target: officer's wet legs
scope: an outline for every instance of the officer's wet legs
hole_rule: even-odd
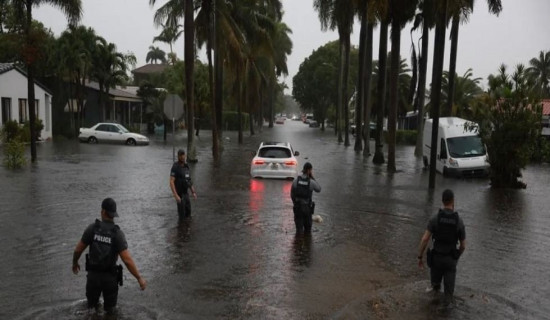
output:
[[[97,310],[98,305],[101,294],[101,280],[97,272],[88,272],[87,277],[86,290],[86,294],[88,306],[89,309],[93,309]]]
[[[439,292],[441,287],[441,283],[443,278],[444,270],[441,261],[441,256],[437,255],[434,255],[433,260],[433,264],[431,268],[430,267],[431,284],[434,292]]]
[[[293,209],[294,213],[294,220],[296,228],[296,234],[303,234],[304,232],[304,220],[303,215],[299,207],[295,206]]]
[[[445,260],[445,271],[443,279],[444,283],[445,303],[447,304],[452,302],[453,300],[456,276],[456,268],[457,260],[448,255]]]
[[[306,234],[311,233],[312,227],[312,216],[310,212],[309,211],[303,213],[304,231]]]
[[[191,216],[191,206],[190,199],[188,194],[185,194],[181,196],[181,202],[177,203],[178,214],[180,218],[187,218]]]
[[[116,314],[116,309],[118,293],[118,288],[117,275],[114,273],[110,273],[108,272],[103,274],[102,284],[103,288],[104,309],[107,314]]]

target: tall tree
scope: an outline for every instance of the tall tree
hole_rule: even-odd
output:
[[[441,96],[441,89],[445,44],[445,39],[447,15],[447,2],[453,0],[443,0],[437,3],[436,11],[436,29],[434,43],[434,54],[432,74],[431,109],[433,122],[432,125],[432,130],[431,145],[436,146],[438,142],[437,140],[438,134]],[[437,148],[431,148],[430,155],[429,189],[435,189],[435,173]]]
[[[162,24],[162,29],[161,33],[153,38],[153,43],[158,41],[166,43],[169,45],[170,49],[169,59],[172,64],[175,64],[176,56],[173,50],[173,45],[179,38],[183,32],[181,28],[182,26],[178,24],[172,25]]]
[[[550,51],[545,52],[541,51],[538,58],[536,57],[531,59],[529,62],[530,67],[526,71],[529,76],[535,83],[535,84],[539,98],[550,98]]]
[[[339,96],[337,111],[337,121],[336,126],[338,137],[338,142],[344,142],[344,146],[349,146],[349,123],[348,104],[347,87],[349,71],[350,36],[353,29],[354,18],[358,4],[357,0],[314,0],[314,8],[317,10],[321,25],[322,30],[331,30],[338,29],[340,49],[339,78],[338,92]],[[344,130],[345,141],[342,140],[342,130]]]
[[[380,16],[380,36],[379,53],[378,68],[379,72],[377,82],[377,92],[376,115],[377,123],[376,121],[375,153],[373,157],[373,163],[377,164],[381,164],[385,162],[383,151],[382,137],[383,131],[383,123],[385,106],[386,90],[386,75],[387,53],[388,29],[388,20],[386,16]]]
[[[25,22],[23,28],[26,39],[23,51],[23,58],[27,71],[27,81],[28,99],[27,99],[29,111],[30,131],[31,137],[36,137],[36,120],[35,97],[34,85],[35,81],[35,65],[37,61],[37,57],[38,53],[36,49],[38,39],[32,35],[32,23],[33,19],[32,12],[32,8],[39,5],[48,4],[58,8],[64,13],[71,25],[76,24],[80,19],[82,11],[81,0],[68,0],[64,1],[50,0],[10,0],[9,3],[18,17],[23,18]],[[31,161],[35,162],[37,157],[36,152],[36,142],[34,138],[31,139]]]
[[[194,109],[195,105],[194,100],[194,73],[195,51],[195,40],[194,17],[194,11],[193,0],[185,0],[184,23],[184,50],[185,72],[186,101],[187,111],[187,148],[189,161],[197,161],[197,157],[194,139]]]
[[[435,27],[435,7],[434,0],[422,0],[419,5],[420,10],[415,19],[411,32],[417,29],[421,24],[422,30],[420,57],[418,67],[418,83],[417,90],[414,102],[414,110],[417,111],[417,132],[422,133],[424,126],[424,111],[426,92],[427,66],[430,30]],[[418,134],[417,137],[415,151],[415,156],[420,158],[423,154],[423,134]]]
[[[473,12],[474,4],[475,0],[449,0],[448,13],[451,18],[452,16],[451,23],[451,33],[450,31],[451,44],[449,66],[449,73],[452,75],[456,75],[456,68],[458,45],[459,32],[460,22],[467,22],[471,13]],[[453,76],[449,77],[450,80],[447,94],[449,98],[443,111],[443,116],[452,116],[452,106],[454,102],[454,90],[455,86],[454,81],[455,77]],[[502,8],[501,0],[486,0],[489,8],[489,12],[497,15],[501,12]]]
[[[398,84],[400,65],[400,61],[401,31],[407,22],[414,17],[417,1],[405,0],[390,0],[389,4],[389,16],[391,20],[392,31],[391,32],[392,46],[390,80],[390,98],[388,122],[388,159],[387,168],[389,172],[396,172],[395,157],[396,131],[398,102]]]

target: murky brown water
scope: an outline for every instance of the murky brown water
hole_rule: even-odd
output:
[[[72,252],[85,227],[99,216],[101,199],[110,196],[118,201],[120,216],[117,222],[126,233],[130,251],[150,286],[143,293],[127,271],[119,296],[119,319],[363,319],[367,318],[402,319],[550,319],[550,308],[545,302],[550,293],[549,248],[550,223],[548,214],[549,166],[531,166],[524,172],[527,190],[491,190],[487,180],[462,180],[437,178],[437,189],[432,193],[427,188],[428,173],[413,156],[413,147],[398,147],[397,166],[400,171],[392,175],[348,147],[338,145],[332,131],[322,132],[298,122],[288,121],[253,137],[245,137],[245,145],[237,146],[235,133],[225,133],[223,159],[219,168],[212,165],[208,132],[202,132],[198,147],[199,162],[191,166],[199,198],[193,202],[193,220],[178,224],[176,209],[167,183],[172,159],[172,144],[158,140],[145,147],[81,144],[69,141],[41,144],[38,149],[39,163],[16,172],[0,167],[0,241],[2,245],[0,267],[0,319],[87,319],[84,294],[85,274],[74,276],[71,272]],[[466,223],[468,248],[459,264],[456,308],[445,312],[424,292],[429,274],[416,268],[417,246],[428,219],[438,208],[441,190],[452,187],[456,196],[456,207]],[[253,180],[249,178],[249,163],[259,143],[264,140],[290,141],[300,153],[299,162],[312,161],[316,178],[323,187],[322,194],[315,194],[316,212],[324,218],[323,223],[315,223],[312,239],[295,239],[289,195],[291,181]],[[176,140],[183,147],[185,138],[179,135]]]

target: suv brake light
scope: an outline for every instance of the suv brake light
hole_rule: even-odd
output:
[[[261,165],[265,164],[265,161],[263,160],[254,160],[253,164],[256,165]]]
[[[290,166],[296,166],[297,164],[297,162],[293,160],[289,161],[287,161],[286,160],[285,165]]]

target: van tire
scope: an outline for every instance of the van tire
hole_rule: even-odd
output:
[[[423,160],[424,168],[428,168],[429,166],[428,158],[425,156],[423,156]]]

